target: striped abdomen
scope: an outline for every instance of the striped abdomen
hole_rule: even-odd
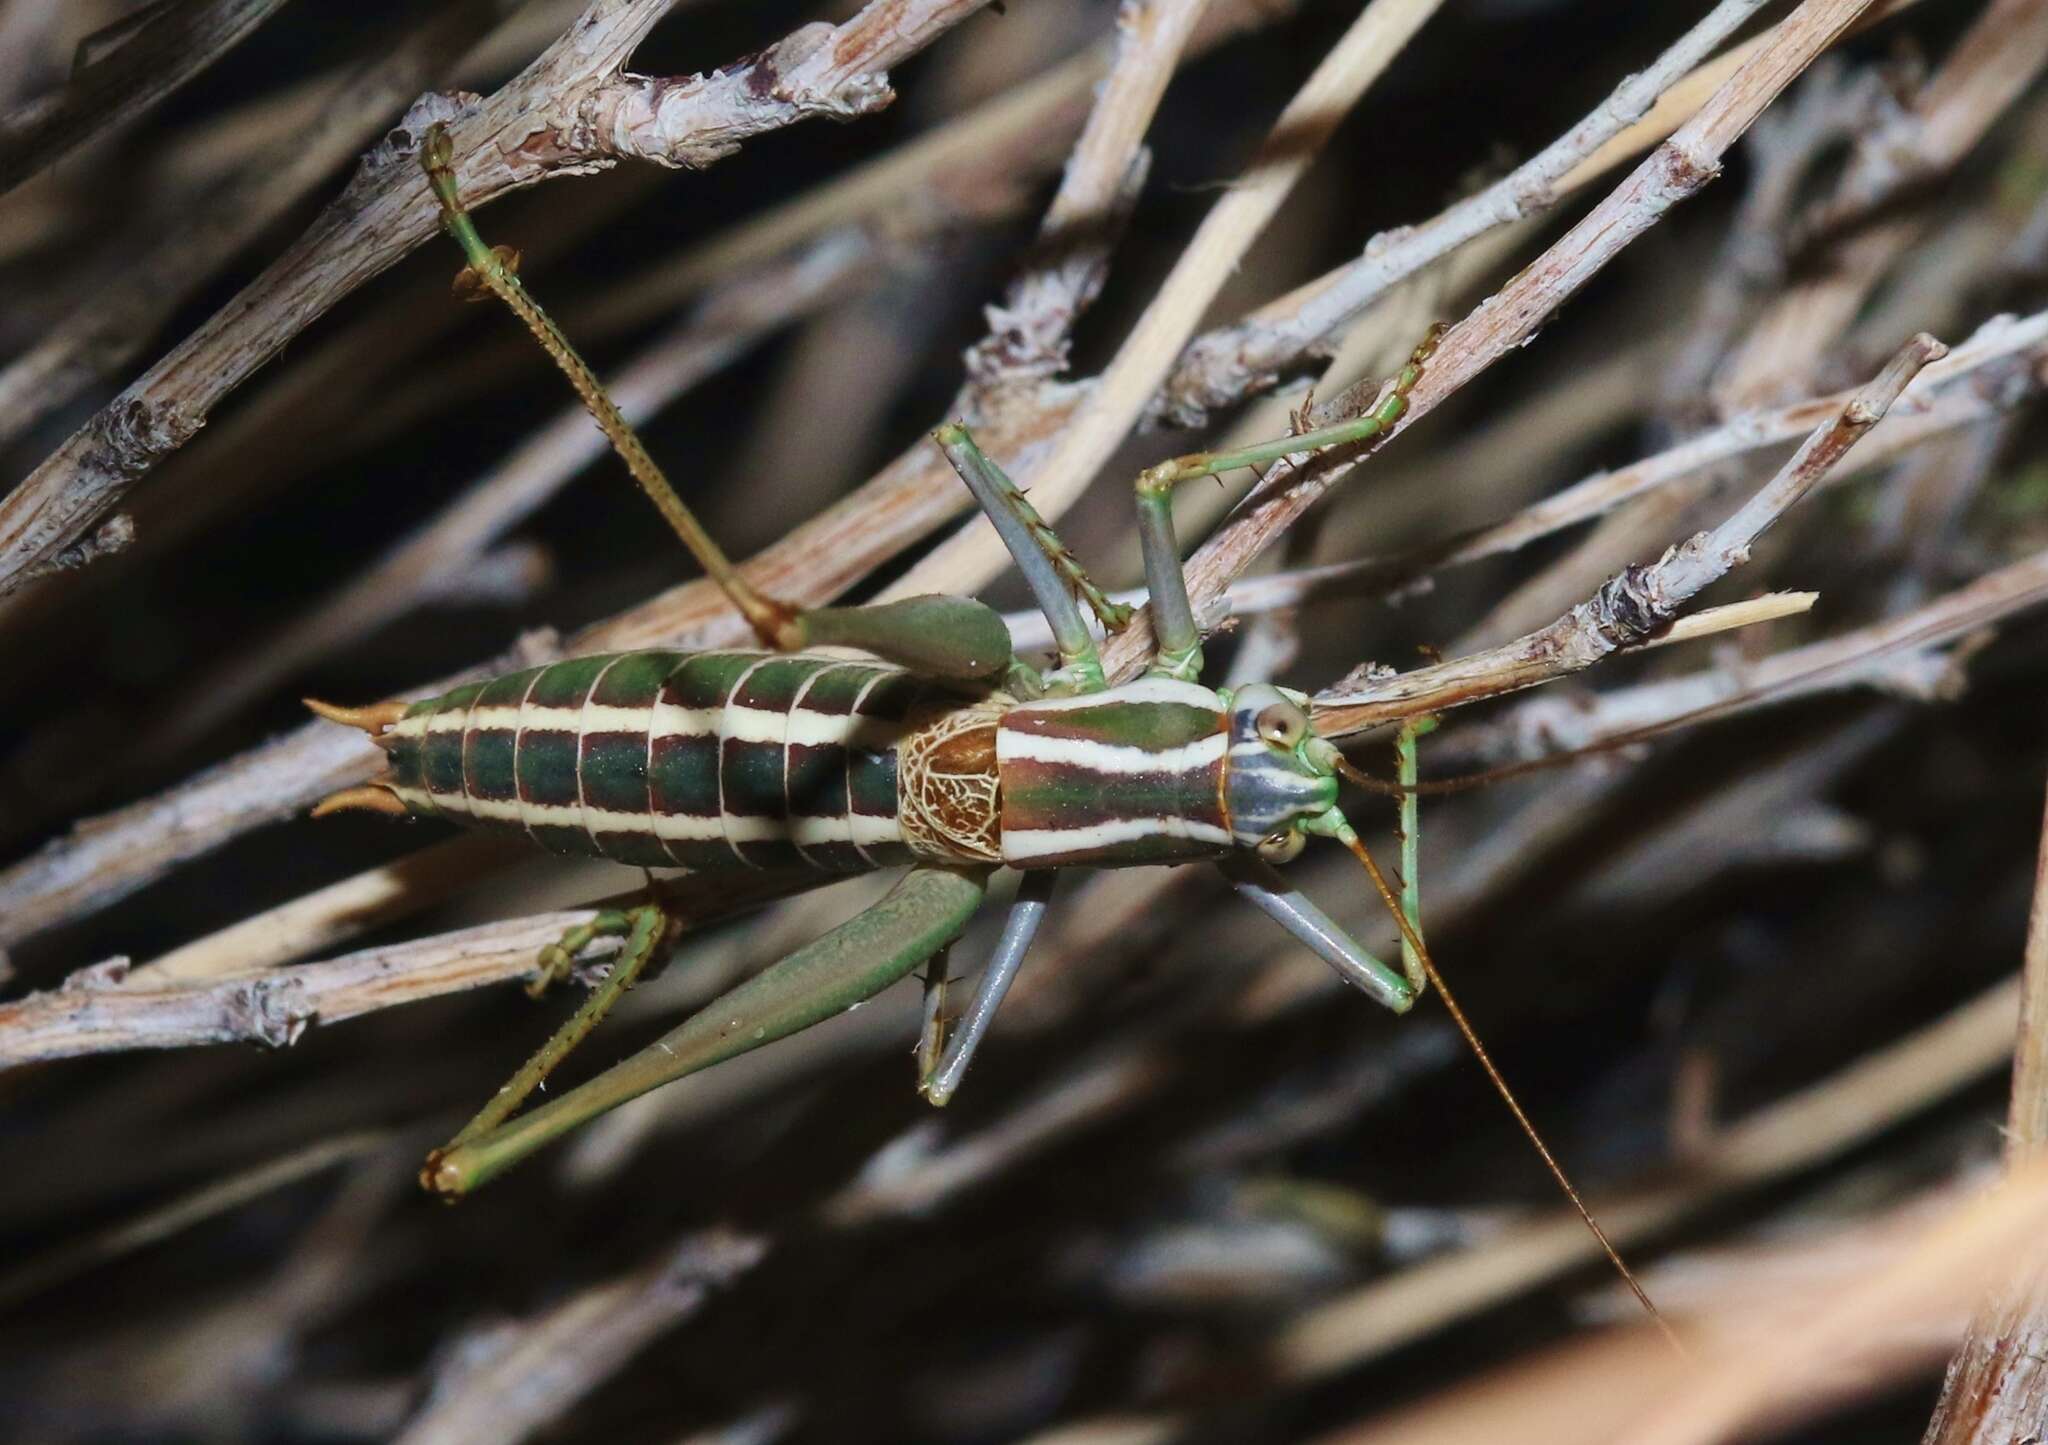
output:
[[[887,665],[802,654],[639,652],[574,659],[472,685],[416,705],[379,740],[391,754],[391,774],[382,783],[412,810],[487,829],[523,834],[555,852],[597,856],[645,867],[800,868],[852,872],[904,862],[933,850],[899,818],[899,747],[910,728],[962,705],[930,682]]]

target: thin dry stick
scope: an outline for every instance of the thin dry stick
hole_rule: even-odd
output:
[[[470,102],[432,94],[416,104],[392,139],[369,155],[341,197],[265,272],[79,430],[0,504],[0,596],[75,558],[139,479],[199,431],[212,407],[332,305],[435,233],[439,208],[417,173],[416,139],[437,121],[454,132],[459,190],[470,209],[552,176],[596,170],[630,158],[698,168],[730,155],[748,138],[811,118],[850,119],[892,101],[886,71],[977,10],[987,0],[876,0],[842,25],[811,24],[730,69],[687,79],[633,75],[624,68],[639,43],[675,0],[596,0],[575,26],[521,75],[486,100]]]
[[[453,1351],[457,1364],[436,1386],[422,1410],[397,1438],[399,1445],[482,1445],[486,1442],[521,1442],[568,1412],[592,1389],[653,1340],[697,1313],[714,1290],[728,1287],[766,1256],[767,1241],[722,1230],[690,1235],[638,1270],[584,1289],[538,1316],[504,1331],[483,1351]]]
[[[1955,660],[1939,650],[2021,612],[2048,604],[2048,550],[2009,565],[1908,612],[1841,635],[1757,659],[1605,693],[1590,699],[1531,698],[1498,722],[1452,733],[1434,748],[1439,753],[1484,762],[1604,749],[1668,730],[1830,690],[1861,686],[1924,701],[1953,695],[1958,686]]]
[[[315,114],[203,195],[178,197],[181,222],[167,228],[156,207],[125,235],[112,238],[106,267],[79,291],[80,302],[0,369],[0,446],[10,442],[85,390],[127,366],[197,286],[377,136],[401,107],[444,76],[450,64],[493,24],[503,6],[496,0],[465,0],[438,9],[396,38],[387,38],[374,58],[337,82]]]
[[[1617,1247],[1651,1237],[1730,1197],[1837,1155],[1996,1069],[2009,1055],[2020,990],[2016,979],[1960,1005],[1933,1023],[1716,1133],[1685,1178],[1593,1204]],[[1503,1232],[1478,1248],[1437,1257],[1313,1307],[1286,1324],[1269,1350],[1273,1366],[1282,1381],[1313,1381],[1372,1360],[1484,1308],[1598,1259],[1600,1251],[1575,1212],[1563,1208]],[[1166,1437],[1173,1433],[1172,1417],[1152,1416],[1129,1421]]]
[[[1445,335],[1410,396],[1408,410],[1387,435],[1397,435],[1506,354],[1526,343],[1546,318],[1633,241],[1718,174],[1721,156],[1779,93],[1868,7],[1871,0],[1806,0],[1704,105],[1562,239]],[[1186,568],[1191,596],[1198,609],[1206,605],[1280,533],[1358,463],[1356,456],[1318,459],[1298,470],[1283,461],[1270,471],[1220,531],[1196,552]],[[1104,667],[1114,678],[1131,675],[1152,647],[1148,614],[1144,614],[1104,651]],[[1391,382],[1367,395],[1346,396],[1339,407],[1346,414],[1363,414],[1390,392]]]
[[[1184,352],[1172,371],[1158,409],[1180,425],[1199,425],[1212,410],[1274,386],[1318,346],[1350,324],[1394,284],[1486,232],[1548,211],[1570,192],[1563,182],[1605,143],[1647,115],[1655,101],[1761,9],[1765,0],[1723,0],[1643,71],[1625,78],[1607,99],[1565,133],[1510,174],[1421,225],[1380,233],[1367,242],[1359,258],[1323,281],[1282,317],[1254,316],[1233,327],[1211,333]]]
[[[2001,1280],[1991,1299],[1980,1305],[1950,1366],[1941,1398],[1925,1435],[1926,1445],[1989,1445],[2024,1438],[2048,1419],[2048,1263],[2037,1258],[2033,1267]],[[2022,976],[2022,995],[2006,1138],[2008,1169],[2040,1176],[2048,1157],[2048,809],[2045,808]]]
[[[1073,324],[1101,291],[1114,239],[1137,196],[1148,167],[1142,141],[1180,57],[1207,8],[1209,0],[1149,0],[1124,6],[1119,12],[1117,54],[1040,227],[1038,244],[1045,258],[1011,283],[1003,304],[988,309],[990,335],[967,354],[967,368],[974,385],[985,387],[1019,379],[1037,379],[1064,371]]]
[[[313,955],[408,915],[529,854],[519,841],[469,834],[412,851],[392,863],[362,872],[248,917],[131,969],[126,981],[131,987],[249,974]]]
[[[591,917],[593,909],[568,910],[502,921],[290,968],[249,967],[249,961],[277,956],[280,925],[307,927],[311,903],[321,904],[318,920],[333,924],[337,891],[354,900],[377,892],[367,880],[356,880],[268,917],[262,915],[138,970],[120,957],[76,971],[58,987],[0,1004],[0,1068],[79,1054],[242,1041],[286,1048],[314,1024],[328,1024],[405,1003],[537,975],[539,951]],[[663,884],[663,902],[687,929],[702,927],[832,880],[785,874],[763,874],[747,879],[684,877]],[[462,856],[452,847],[438,858],[442,870]],[[599,905],[645,900],[644,889]],[[300,933],[285,948],[302,952],[310,941]],[[340,927],[361,929],[343,913]]]
[[[1512,551],[1570,526],[1605,514],[1626,502],[1730,460],[1799,437],[1850,399],[1847,391],[1745,413],[1628,466],[1586,477],[1492,525],[1397,556],[1345,564],[1380,579],[1376,585],[1395,586],[1440,567],[1460,565]],[[1980,421],[2021,400],[2038,382],[2037,369],[2048,353],[2048,311],[2021,318],[1995,317],[1926,373],[1874,437],[1857,454],[1856,469],[1887,459],[1935,434]],[[1942,389],[1992,367],[2016,385]]]
[[[27,177],[51,165],[94,136],[149,109],[222,56],[279,7],[283,0],[177,0],[154,10],[111,45],[85,58],[62,89],[24,104],[0,119],[0,195],[11,190]]]
[[[510,927],[495,924],[386,948],[370,949],[324,962],[251,975],[126,987],[127,961],[119,958],[72,974],[62,987],[0,1004],[0,1069],[51,1059],[115,1050],[183,1047],[224,1042],[254,1042],[270,1047],[288,1047],[314,1022],[333,1023],[404,1000],[426,998],[534,975],[539,951],[594,915],[590,909],[523,917]]]
[[[1344,115],[1442,0],[1373,0],[1286,106],[1249,170],[1211,210],[1087,400],[1069,422],[1050,458],[1020,473],[1028,479],[1034,508],[1049,521],[1056,520],[1087,486],[1136,421],[1217,292]],[[1007,556],[991,525],[977,519],[955,534],[882,595],[887,599],[930,593],[973,593],[1001,572]]]
[[[1552,625],[1495,648],[1389,678],[1367,678],[1357,686],[1341,683],[1316,698],[1315,723],[1318,731],[1333,738],[1390,720],[1491,697],[1580,670],[1621,648],[1639,645],[1710,584],[1746,561],[1756,538],[1817,485],[1857,440],[1872,428],[1916,374],[1947,350],[1930,336],[1915,339],[1830,422],[1815,430],[1779,472],[1721,524],[1671,549],[1654,565],[1628,568]]]
[[[1778,591],[1745,601],[1704,609],[1677,619],[1643,646],[1651,649],[1810,611],[1820,594],[1802,591]],[[1248,578],[1234,584],[1225,597],[1222,613],[1241,620],[1295,608],[1308,600],[1344,594],[1344,589],[1327,587],[1327,579],[1347,564],[1312,568]],[[1019,650],[1045,650],[1054,645],[1050,626],[1038,612],[1022,611],[1004,614],[1004,623]],[[1137,589],[1110,594],[1113,601],[1141,605],[1147,594]]]

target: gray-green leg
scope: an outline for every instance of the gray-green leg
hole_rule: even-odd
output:
[[[1417,992],[1403,976],[1368,952],[1275,869],[1252,853],[1237,851],[1217,865],[1238,892],[1331,966],[1342,979],[1396,1012],[1407,1012]]]
[[[985,896],[989,870],[919,866],[908,873],[887,896],[852,919],[721,996],[654,1043],[568,1093],[531,1112],[435,1152],[427,1161],[421,1180],[429,1191],[451,1198],[466,1194],[569,1130],[656,1087],[816,1024],[861,1002],[917,969],[957,937]]]
[[[1163,462],[1142,472],[1135,483],[1140,539],[1157,649],[1154,673],[1186,680],[1196,679],[1202,668],[1200,637],[1186,588],[1171,510],[1172,492],[1183,482],[1343,444],[1368,441],[1389,431],[1407,410],[1407,399],[1444,329],[1439,325],[1416,347],[1388,395],[1369,413],[1340,423],[1232,451],[1195,453]]]
[[[1059,875],[1053,870],[1035,870],[1024,873],[997,945],[970,1002],[950,1040],[946,1040],[943,1014],[944,974],[940,972],[935,1001],[928,993],[925,1043],[920,1048],[920,1091],[933,1106],[944,1107],[955,1093],[1018,972],[1046,912]]]
[[[935,430],[932,437],[962,478],[1001,537],[1054,634],[1062,669],[1049,682],[1068,691],[1093,692],[1107,687],[1096,644],[1075,600],[1078,595],[1108,630],[1128,623],[1131,609],[1110,599],[1089,579],[1079,563],[1005,472],[977,446],[964,424],[952,423]]]

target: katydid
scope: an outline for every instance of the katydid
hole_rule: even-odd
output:
[[[906,864],[909,872],[882,901],[719,997],[652,1045],[544,1106],[517,1114],[528,1096],[674,938],[660,901],[598,916],[543,952],[536,990],[566,975],[577,954],[602,935],[625,939],[608,975],[569,1021],[457,1136],[428,1158],[421,1182],[445,1198],[466,1194],[561,1134],[639,1094],[827,1019],[930,963],[919,1089],[935,1105],[950,1100],[1026,954],[1062,870],[1211,861],[1246,898],[1371,999],[1405,1013],[1435,974],[1420,933],[1415,860],[1415,739],[1430,720],[1412,720],[1398,740],[1404,856],[1398,891],[1384,878],[1338,806],[1339,774],[1359,776],[1310,725],[1305,695],[1264,683],[1215,690],[1199,684],[1203,651],[1180,562],[1169,498],[1180,482],[1333,446],[1373,442],[1397,422],[1437,340],[1433,330],[1370,414],[1263,445],[1167,461],[1137,479],[1137,514],[1158,656],[1144,677],[1109,686],[1083,606],[1112,631],[1129,617],[1099,591],[1016,486],[958,422],[932,435],[1006,545],[1054,635],[1058,666],[1043,672],[1014,654],[999,615],[975,600],[934,596],[869,607],[799,610],[758,594],[684,506],[589,370],[515,275],[510,254],[486,247],[456,195],[447,134],[432,127],[421,152],[448,230],[469,261],[459,280],[500,296],[552,355],[647,495],[758,635],[760,648],[584,656],[478,683],[420,702],[349,709],[310,704],[325,717],[364,728],[389,756],[387,771],[315,809],[366,808],[524,836],[549,850],[668,870],[831,877]],[[1315,836],[1338,840],[1361,858],[1400,926],[1401,968],[1378,960],[1276,872]],[[1003,866],[1024,874],[993,957],[957,1027],[946,1020],[943,960]]]

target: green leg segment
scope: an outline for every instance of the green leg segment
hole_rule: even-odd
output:
[[[969,488],[1005,544],[1053,631],[1062,669],[1050,682],[1068,692],[1095,692],[1107,687],[1096,645],[1076,603],[1077,594],[1108,629],[1115,630],[1129,622],[1130,609],[1109,599],[1087,576],[1083,568],[1004,471],[979,448],[964,425],[952,423],[935,430],[933,438]]]
[[[1340,423],[1232,451],[1195,453],[1164,462],[1142,472],[1136,483],[1140,538],[1158,653],[1154,673],[1189,680],[1196,679],[1202,668],[1200,637],[1186,588],[1170,504],[1174,489],[1183,482],[1343,444],[1366,442],[1389,431],[1406,411],[1408,397],[1443,331],[1434,327],[1395,379],[1394,387],[1372,412]]]
[[[530,295],[516,273],[517,252],[486,246],[459,200],[452,163],[452,146],[444,126],[430,126],[421,149],[422,162],[442,208],[442,227],[462,248],[469,265],[464,277],[497,296],[525,324],[567,378],[642,490],[710,577],[723,590],[767,645],[793,651],[801,644],[793,629],[797,610],[760,594],[748,583],[678,495],[592,371],[548,315]]]
[[[917,672],[936,677],[977,682],[1002,682],[1015,662],[1009,635],[1000,615],[979,601],[940,595],[928,595],[864,607],[824,608],[802,613],[796,619],[803,646],[828,645],[858,647]]]
[[[1401,906],[1416,939],[1423,935],[1420,911],[1419,848],[1418,738],[1435,729],[1438,721],[1432,716],[1404,722],[1396,739],[1397,780],[1405,788],[1399,803]],[[1427,972],[1407,932],[1402,934],[1401,954],[1404,974],[1418,997],[1427,987]]]
[[[671,940],[670,919],[657,904],[626,911],[607,911],[568,933],[541,953],[541,972],[528,989],[536,998],[551,983],[567,977],[576,955],[599,937],[625,937],[626,943],[603,981],[591,990],[580,1007],[444,1148],[451,1149],[496,1130],[589,1034]]]
[[[640,487],[704,569],[768,645],[788,652],[819,644],[858,647],[920,672],[953,680],[1000,683],[1033,693],[1037,674],[1015,662],[1000,616],[982,604],[959,598],[919,598],[872,608],[831,608],[805,612],[760,594],[746,581],[678,495],[590,368],[516,275],[516,254],[486,246],[457,194],[450,141],[443,126],[429,128],[421,157],[441,205],[444,230],[461,245],[469,266],[463,277],[500,298],[526,325],[568,379]],[[1020,496],[1016,502],[1066,564],[1078,569]]]
[[[449,1199],[466,1194],[567,1131],[654,1088],[819,1023],[863,1001],[925,964],[957,937],[984,897],[989,869],[914,868],[885,898],[844,924],[724,994],[656,1042],[569,1093],[502,1126],[480,1132],[430,1156],[421,1176],[424,1187]]]

